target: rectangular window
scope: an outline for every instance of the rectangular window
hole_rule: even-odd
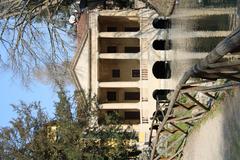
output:
[[[139,27],[125,27],[124,30],[126,32],[135,32],[139,31]]]
[[[115,46],[108,46],[107,49],[107,53],[117,53],[117,47]]]
[[[119,78],[120,76],[120,70],[118,69],[113,69],[112,72],[112,77],[115,78]]]
[[[124,48],[125,52],[126,53],[136,53],[140,52],[140,47],[126,47]]]
[[[110,92],[107,92],[107,100],[110,101],[116,101],[116,92],[112,91],[108,91]]]
[[[140,70],[139,69],[136,69],[132,70],[132,77],[140,77]]]
[[[140,100],[140,92],[125,92],[125,100]]]
[[[135,119],[139,120],[140,118],[140,112],[136,111],[131,111],[133,112],[126,112],[124,113],[125,117],[125,120],[137,120]]]

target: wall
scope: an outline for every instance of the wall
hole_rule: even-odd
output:
[[[126,26],[127,27],[135,27],[139,28],[139,18],[137,17],[127,17],[121,16],[123,17],[118,16],[114,17],[106,16],[99,16],[99,32],[107,32],[107,27],[115,27],[117,28],[117,32],[124,32]]]
[[[99,113],[100,118],[104,118],[104,116],[106,116],[109,111],[112,112],[112,111],[117,112],[121,119],[122,119],[121,123],[126,124],[139,124],[140,122],[140,116],[139,119],[134,119],[128,120],[130,119],[125,119],[125,112],[141,112],[138,110],[132,110],[134,109],[130,110],[130,109],[128,110],[101,110],[100,115]]]
[[[90,88],[90,64],[89,66],[90,61],[89,56],[90,58],[89,47],[89,40],[87,39],[85,44],[82,49],[78,59],[78,61],[76,65],[75,72],[77,76],[79,82],[83,90],[88,91]]]
[[[125,53],[124,48],[125,47],[139,47],[140,45],[139,39],[135,38],[99,38],[99,52],[102,53],[107,53],[107,47],[110,46],[117,46],[117,53]]]
[[[102,103],[127,103],[131,102],[132,103],[136,103],[140,101],[138,100],[125,100],[124,97],[124,93],[127,92],[139,92],[141,91],[137,88],[100,88],[98,94],[98,99],[100,104]],[[109,102],[107,99],[107,92],[108,92],[111,91],[116,92],[116,101],[111,101]]]
[[[132,69],[139,69],[140,67],[139,60],[99,60],[99,80],[100,82],[117,81],[138,81],[139,79],[139,77],[132,77]],[[120,78],[113,78],[112,75],[112,69],[120,69]]]

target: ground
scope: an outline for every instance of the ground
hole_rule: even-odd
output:
[[[240,155],[240,124],[239,120],[240,114],[240,95],[239,91],[235,91],[233,96],[233,92],[226,96],[224,101],[218,106],[216,106],[220,108],[217,109],[208,116],[206,120],[201,123],[202,124],[196,127],[188,137],[186,145],[184,149],[184,154],[183,159],[186,160],[235,160],[239,159]]]

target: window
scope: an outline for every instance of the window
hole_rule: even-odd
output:
[[[124,30],[126,32],[134,32],[139,31],[139,27],[125,27]]]
[[[156,18],[154,19],[152,24],[154,28],[159,29],[164,29],[171,28],[171,20],[169,19],[160,19]]]
[[[125,100],[140,100],[140,92],[125,92]]]
[[[140,52],[140,47],[125,47],[125,53],[136,53]]]
[[[133,112],[126,112],[124,113],[125,117],[125,120],[132,120],[135,119],[133,120],[138,119],[139,121],[140,117],[140,112],[136,111],[131,111]]]
[[[114,27],[110,26],[112,27],[107,27],[107,32],[116,32],[117,31],[117,27]]]
[[[171,78],[171,69],[170,62],[168,61],[159,61],[155,62],[152,68],[152,72],[155,77],[155,78],[160,79],[167,79]]]
[[[136,69],[132,70],[132,77],[140,77],[140,70],[139,69]]]
[[[153,94],[152,95],[155,100],[158,100],[156,99],[161,100],[168,100],[167,96],[171,91],[172,90],[168,90],[162,89],[164,90],[154,90]]]
[[[153,44],[152,42],[152,47],[156,50],[170,50],[172,46],[171,40],[166,40],[168,41],[164,40],[154,40]]]
[[[120,76],[120,70],[118,69],[113,69],[112,72],[112,77],[115,78],[119,78]]]
[[[108,46],[107,49],[107,53],[117,53],[117,47],[115,46]]]
[[[107,92],[107,100],[110,101],[116,101],[116,92],[112,91],[108,91],[110,92]]]

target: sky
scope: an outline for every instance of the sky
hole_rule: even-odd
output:
[[[58,100],[57,96],[56,89],[54,89],[52,85],[48,85],[40,82],[41,81],[34,80],[29,84],[29,88],[24,87],[19,77],[14,75],[11,71],[12,70],[5,70],[2,68],[0,68],[0,128],[3,127],[8,126],[10,125],[9,121],[13,118],[17,116],[16,115],[13,111],[11,104],[19,104],[20,100],[28,104],[35,101],[40,101],[42,106],[51,118],[54,116],[54,103]],[[67,42],[65,43],[71,44],[75,41],[68,37],[68,34],[60,31],[58,32],[61,33],[62,38]],[[2,61],[7,61],[7,55],[8,55],[2,45],[0,43],[0,50],[1,52],[0,57],[4,60]],[[39,27],[42,32],[48,33],[46,27],[41,24],[35,26]],[[74,87],[73,85],[67,87],[67,91],[70,91],[67,93],[73,93]],[[45,46],[46,48],[50,48],[50,46]],[[48,41],[47,36],[46,35],[46,41]],[[50,44],[50,41],[49,43],[46,44]]]
[[[12,72],[10,71],[1,71],[0,74],[0,127],[10,126],[9,125],[9,121],[16,116],[10,104],[19,104],[20,100],[21,100],[27,103],[30,103],[34,101],[40,101],[42,105],[42,106],[48,114],[52,117],[53,117],[54,107],[54,102],[58,101],[57,95],[52,86],[50,85],[43,84],[40,82],[36,81],[36,80],[31,83],[29,88],[24,87],[21,82],[16,76],[14,78]],[[73,90],[73,86],[69,86],[68,90]]]

